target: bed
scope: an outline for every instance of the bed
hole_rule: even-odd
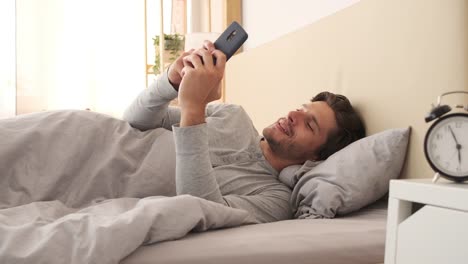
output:
[[[0,263],[120,263],[124,264],[163,263],[380,263],[384,262],[387,203],[386,194],[391,178],[431,178],[432,172],[424,157],[422,143],[427,126],[423,119],[440,93],[468,89],[468,3],[464,0],[443,1],[437,0],[363,0],[354,5],[304,28],[259,47],[233,57],[226,66],[226,101],[241,106],[251,117],[258,131],[289,111],[300,106],[317,93],[326,90],[346,95],[365,120],[368,136],[335,153],[323,162],[309,162],[283,169],[278,178],[292,188],[291,204],[296,218],[272,223],[250,225],[248,212],[188,195],[173,196],[167,192],[174,183],[174,179],[158,179],[150,161],[169,156],[150,146],[158,139],[172,136],[169,131],[162,129],[139,131],[131,127],[127,122],[89,111],[65,111],[37,113],[0,120],[0,138],[9,138],[0,142],[0,173],[8,177],[0,177]],[[57,167],[38,166],[46,171],[23,173],[35,167],[29,165],[53,160]],[[62,135],[82,136],[90,132],[92,141],[69,140]],[[144,178],[132,185],[130,174],[137,171]],[[106,199],[88,201],[94,191]],[[35,118],[42,118],[48,122],[36,124]],[[92,118],[94,122],[72,122]],[[62,151],[76,147],[82,151]],[[51,173],[61,168],[67,173]],[[166,169],[175,168],[168,160]],[[167,145],[164,150],[173,150],[174,146]],[[29,177],[36,174],[48,179]],[[123,144],[130,140],[138,145]],[[47,135],[49,141],[43,141],[43,135]]]
[[[368,136],[393,128],[411,127],[411,133],[403,170],[397,176],[401,178],[428,178],[432,176],[432,171],[425,161],[422,146],[424,135],[428,126],[423,120],[431,105],[441,93],[453,90],[468,90],[468,5],[464,0],[447,1],[363,0],[354,5],[304,28],[259,47],[233,57],[228,64],[226,72],[226,102],[242,105],[253,118],[254,124],[259,131],[271,123],[271,119],[299,106],[316,93],[325,90],[340,93],[349,97],[365,120]],[[332,219],[298,219],[266,224],[244,226],[201,233],[192,233],[181,239],[140,247],[121,262],[122,264],[155,263],[383,263],[386,225],[386,197],[350,214],[339,215]]]
[[[202,233],[193,233],[180,240],[171,241],[152,246],[145,246],[138,249],[138,251],[126,258],[122,263],[139,263],[143,264],[156,263],[256,263],[374,263],[383,262],[384,241],[386,220],[386,204],[384,200],[357,212],[334,220],[326,219],[318,219],[313,221],[289,220],[265,224],[244,226],[233,228]]]

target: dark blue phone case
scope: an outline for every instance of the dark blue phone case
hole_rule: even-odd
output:
[[[222,51],[226,56],[226,60],[229,60],[248,38],[248,35],[244,29],[234,20],[227,28],[214,43],[215,48]]]

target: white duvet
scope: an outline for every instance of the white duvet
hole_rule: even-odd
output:
[[[55,263],[59,264],[68,263],[117,263],[141,245],[180,238],[192,231],[204,231],[209,229],[236,226],[244,223],[247,215],[245,211],[234,209],[195,197],[185,195],[173,197],[150,197],[141,199],[129,198],[111,199],[83,209],[70,209],[58,201],[44,202],[37,202],[8,209],[0,210],[0,263]]]
[[[174,196],[173,161],[168,157],[174,150],[170,132],[160,129],[144,132],[132,128],[124,121],[85,111],[58,111],[41,113],[0,120],[0,263],[117,263],[141,245],[180,238],[189,232],[236,226],[247,223],[248,212],[187,195]],[[163,159],[163,167],[154,165],[154,159]]]

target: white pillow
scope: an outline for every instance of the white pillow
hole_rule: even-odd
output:
[[[404,163],[411,128],[402,129],[390,129],[364,138],[353,143],[332,155],[326,160],[322,162],[306,162],[303,166],[298,165],[287,167],[280,174],[280,180],[293,188],[291,201],[295,218],[330,218],[355,211],[377,200],[388,192],[390,179],[398,178]]]

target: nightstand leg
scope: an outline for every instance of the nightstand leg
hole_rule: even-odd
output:
[[[396,258],[397,235],[398,231],[398,225],[409,216],[411,215],[411,207],[412,203],[408,201],[396,199],[396,198],[389,197],[387,217],[387,233],[385,249],[385,264],[395,264]]]

